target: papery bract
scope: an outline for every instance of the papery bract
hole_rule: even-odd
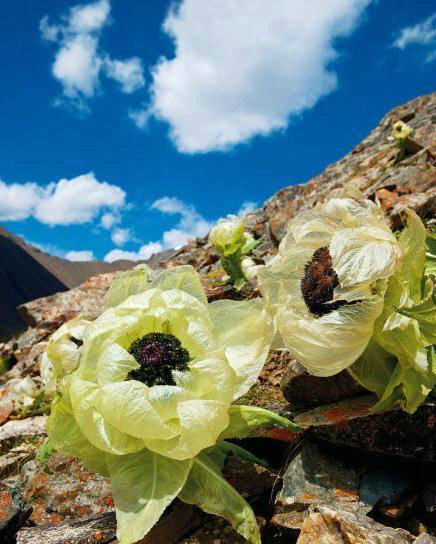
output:
[[[264,267],[258,269],[258,282],[278,330],[277,345],[287,349],[313,374],[319,376],[331,376],[352,365],[365,349],[372,335],[375,321],[382,311],[388,278],[394,273],[400,261],[401,253],[398,243],[380,209],[369,200],[357,201],[351,198],[332,198],[312,209],[300,214],[290,222],[287,233],[280,244],[278,254]]]
[[[263,308],[261,299],[242,301],[224,300],[208,304],[199,276],[191,266],[184,266],[164,271],[150,281],[150,271],[143,267],[121,275],[114,281],[108,295],[109,308],[84,328],[78,369],[61,380],[48,425],[48,434],[54,449],[81,458],[89,468],[111,475],[118,523],[118,538],[122,544],[130,544],[141,538],[157,520],[173,498],[177,495],[229,520],[252,543],[260,542],[259,531],[250,507],[219,475],[219,469],[209,462],[210,449],[223,439],[226,429],[232,436],[250,433],[256,425],[275,424],[291,428],[293,423],[265,411],[258,414],[254,408],[248,417],[241,416],[240,407],[231,407],[231,402],[246,393],[256,380],[267,357],[272,336],[270,318]],[[173,370],[171,374],[160,372],[189,353],[186,370]],[[224,497],[232,498],[232,503],[224,504]],[[217,492],[216,501],[210,497]]]

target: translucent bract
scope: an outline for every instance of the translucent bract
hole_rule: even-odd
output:
[[[364,351],[373,332],[374,322],[381,313],[388,279],[395,272],[401,257],[401,252],[397,241],[380,209],[373,203],[367,200],[358,201],[352,198],[332,198],[314,209],[302,213],[290,222],[287,233],[280,245],[278,254],[264,267],[258,269],[258,281],[270,312],[273,316],[277,329],[276,345],[288,350],[313,374],[319,376],[331,376],[350,366]],[[312,313],[305,300],[323,295],[324,311],[317,314]],[[318,282],[319,292],[303,293],[303,280],[311,272],[313,283]],[[316,255],[323,256],[324,262],[316,263]]]
[[[266,414],[243,416],[239,407],[231,407],[231,402],[247,392],[256,380],[267,357],[272,337],[272,326],[260,299],[241,301],[224,300],[208,304],[199,276],[191,266],[184,266],[165,271],[150,281],[150,271],[144,268],[121,274],[113,283],[108,295],[109,307],[94,322],[86,324],[83,330],[78,368],[61,379],[48,423],[48,436],[55,449],[80,458],[89,468],[111,476],[118,524],[117,536],[121,544],[129,544],[137,541],[150,529],[173,499],[184,490],[184,498],[203,507],[203,496],[208,496],[207,509],[228,518],[241,533],[253,543],[261,542],[255,518],[246,502],[234,490],[230,492],[224,479],[211,473],[207,459],[198,457],[226,436],[248,433]],[[128,351],[135,340],[157,331],[175,336],[190,355],[188,371],[173,371],[174,385],[147,385],[129,376],[140,365]],[[232,497],[232,505],[226,505],[217,494],[216,501],[211,494],[220,488],[224,494]],[[204,473],[208,475],[207,485],[213,483],[213,489],[201,491],[198,479]],[[63,343],[67,361],[75,359],[75,352],[66,350],[67,345]],[[291,423],[284,419],[282,425],[289,427]]]

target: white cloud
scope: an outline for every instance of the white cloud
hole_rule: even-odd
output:
[[[239,210],[237,213],[238,216],[242,216],[248,213],[252,212],[257,209],[258,206],[256,202],[252,201],[244,201]]]
[[[31,215],[36,205],[44,197],[44,189],[38,185],[34,183],[16,184],[16,183],[8,185],[0,180],[0,220],[7,221],[17,221],[25,219]]]
[[[41,222],[54,225],[82,224],[90,221],[100,214],[101,210],[108,207],[119,208],[125,204],[125,193],[120,187],[103,182],[99,182],[92,172],[70,179],[62,179],[55,184],[51,184],[47,187],[45,198],[40,201],[36,207],[35,216]]]
[[[90,250],[70,250],[72,251],[68,251],[65,255],[65,259],[75,262],[78,261],[90,261],[95,260],[95,256],[93,252]]]
[[[436,44],[436,13],[420,23],[404,28],[399,32],[397,37],[393,44],[393,46],[403,50],[410,45],[415,44],[425,46],[431,46]],[[434,49],[428,54],[427,61],[430,62],[436,58],[436,52]]]
[[[126,60],[111,59],[99,46],[101,33],[104,27],[110,23],[110,0],[100,0],[86,5],[80,4],[70,9],[67,15],[61,17],[61,24],[51,24],[47,15],[40,20],[40,29],[43,39],[54,42],[59,46],[52,68],[53,76],[63,85],[63,94],[81,109],[87,109],[86,100],[96,94],[100,86],[100,77],[102,73],[120,83],[122,92],[132,93],[145,85],[142,63],[136,56]]]
[[[203,236],[207,234],[213,224],[202,217],[193,206],[187,204],[175,197],[170,197],[166,196],[157,200],[151,205],[150,209],[156,209],[164,213],[173,215],[176,214],[180,215],[180,219],[175,228],[168,230],[163,233],[163,244],[164,248],[176,248],[182,246],[190,239]]]
[[[116,213],[108,212],[104,214],[103,214],[101,218],[101,225],[104,229],[109,230],[114,226],[119,223],[120,223],[121,219],[119,213]]]
[[[33,217],[42,223],[53,225],[60,225],[81,224],[89,222],[96,218],[101,212],[108,208],[119,210],[125,205],[125,192],[119,187],[105,182],[101,182],[96,179],[94,174],[91,172],[71,179],[62,179],[45,187],[32,183],[7,185],[0,180],[0,220],[15,221]]]
[[[111,237],[113,243],[118,246],[122,246],[126,244],[131,238],[131,234],[130,229],[126,229],[118,228],[112,232]]]
[[[144,80],[142,61],[137,57],[133,57],[125,61],[106,59],[105,65],[107,76],[115,80],[121,84],[122,90],[124,93],[128,94],[132,93],[141,88],[145,85],[145,78]]]
[[[103,259],[107,262],[113,262],[117,260],[123,260],[121,259],[136,261],[141,260],[145,260],[149,259],[152,255],[163,250],[162,245],[158,242],[150,242],[140,247],[140,248],[137,252],[121,250],[122,249],[114,249],[107,254]]]
[[[151,210],[157,210],[165,214],[174,215],[179,215],[180,218],[175,227],[163,232],[161,241],[152,241],[140,247],[137,252],[114,249],[107,254],[104,258],[105,261],[112,262],[117,259],[140,260],[146,260],[153,254],[168,249],[177,248],[182,246],[187,243],[189,239],[205,236],[213,225],[213,222],[209,222],[200,214],[196,211],[195,207],[186,203],[175,197],[170,197],[166,196],[154,201],[150,207]]]
[[[176,51],[173,59],[161,58],[153,70],[152,97],[150,107],[143,112],[151,111],[155,117],[169,124],[171,137],[179,151],[189,153],[223,150],[256,136],[287,128],[290,118],[315,105],[321,97],[333,91],[337,85],[337,77],[330,64],[337,56],[333,40],[350,34],[370,0],[313,0],[306,2],[299,0],[277,0],[267,3],[263,0],[184,0],[174,5],[164,23],[163,30],[173,39]],[[146,119],[136,111],[131,117],[141,126]]]
[[[142,129],[146,127],[148,122],[152,115],[152,111],[147,107],[142,108],[144,109],[130,110],[128,114],[129,118],[133,121],[138,128]]]

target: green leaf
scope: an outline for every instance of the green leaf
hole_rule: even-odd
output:
[[[425,275],[436,275],[436,232],[428,231],[426,241],[426,262]]]
[[[424,296],[421,301],[409,307],[400,307],[397,311],[401,314],[417,321],[418,321],[420,333],[424,338],[424,340],[428,345],[436,343],[436,300],[435,279],[433,277],[427,279],[424,290]]]
[[[40,463],[46,473],[50,475],[54,473],[49,469],[48,464],[49,459],[54,451],[54,448],[50,439],[51,438],[46,438],[43,443],[38,452],[36,458]]]
[[[150,269],[144,265],[139,265],[139,266],[128,271],[121,273],[114,278],[108,292],[108,308],[115,307],[132,295],[142,293],[149,289],[150,285],[149,280],[149,275]]]
[[[361,357],[347,370],[353,378],[365,388],[377,394],[380,399],[382,397],[390,381],[397,363],[397,358],[384,349],[372,338]]]
[[[250,235],[246,233],[245,234],[245,242],[241,249],[241,255],[249,255],[261,242],[260,240],[256,240]]]
[[[242,259],[240,250],[221,258],[221,263],[226,273],[230,276],[230,280],[233,285],[239,290],[243,287],[247,280],[242,269],[241,262]]]
[[[436,375],[434,372],[435,361],[430,349],[427,352],[427,357],[428,365],[426,374],[413,368],[404,368],[399,362],[383,395],[378,403],[372,407],[372,411],[383,411],[391,408],[395,406],[399,406],[409,413],[413,413],[427,397],[434,387],[436,383]]]
[[[293,422],[270,411],[265,409],[253,406],[234,405],[229,408],[230,423],[228,427],[222,432],[218,439],[220,441],[231,438],[242,438],[250,436],[258,427],[273,427],[275,426],[288,429],[294,432],[299,432],[301,428]]]
[[[244,448],[236,444],[225,441],[221,441],[216,447],[220,449],[227,455],[232,455],[238,457],[243,460],[249,461],[268,468],[268,464],[266,460],[259,458]]]
[[[106,461],[112,481],[112,491],[115,505],[117,522],[117,538],[120,544],[131,544],[138,541],[153,527],[167,507],[179,493],[185,484],[192,465],[192,460],[178,461],[167,458],[146,450],[124,456],[106,455]]]
[[[216,465],[209,460],[203,453],[193,459],[193,465],[185,485],[179,494],[179,498],[186,503],[195,504],[208,513],[218,515],[226,519],[232,524],[233,528],[252,544],[261,544],[260,534],[254,513],[249,505],[243,498],[222,476],[217,469]]]
[[[399,242],[400,247],[403,252],[403,261],[400,273],[401,280],[407,289],[410,297],[415,302],[419,301],[421,296],[421,281],[425,267],[426,255],[426,242],[427,232],[421,220],[413,210],[406,209],[407,219],[407,227],[400,233]]]

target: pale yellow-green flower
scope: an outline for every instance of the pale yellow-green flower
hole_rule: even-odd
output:
[[[146,534],[175,496],[231,520],[236,529],[254,544],[261,543],[254,515],[249,506],[219,474],[221,454],[210,454],[210,447],[218,447],[228,438],[247,435],[253,427],[273,422],[292,428],[291,423],[264,410],[230,404],[246,392],[256,380],[267,357],[272,336],[272,325],[260,299],[241,301],[224,300],[208,304],[199,276],[191,266],[185,266],[164,271],[151,280],[149,270],[143,267],[121,275],[113,283],[108,295],[109,307],[93,322],[86,325],[83,330],[78,369],[61,380],[48,424],[48,435],[54,448],[80,458],[91,468],[111,477],[118,524],[117,536],[121,544],[131,544]]]
[[[209,241],[217,250],[222,256],[226,256],[235,252],[243,246],[245,242],[244,225],[243,221],[239,217],[230,215],[226,218],[220,219],[216,225],[211,230],[209,234]]]
[[[258,271],[258,281],[277,328],[277,345],[287,349],[313,374],[319,376],[330,376],[348,367],[362,354],[372,335],[375,321],[382,311],[388,278],[394,273],[401,258],[401,252],[397,241],[380,209],[373,203],[367,200],[358,201],[351,198],[332,198],[312,209],[302,213],[290,222],[287,233],[280,245],[278,255]]]
[[[392,127],[392,134],[395,139],[400,143],[404,142],[412,133],[413,132],[412,128],[402,121],[397,121]]]
[[[209,236],[209,241],[220,255],[222,266],[229,276],[230,280],[237,289],[242,288],[245,283],[255,278],[256,274],[255,263],[250,259],[246,257],[259,243],[249,233],[244,231],[244,223],[239,217],[233,216],[228,216],[227,218],[219,220],[217,224],[211,229]]]
[[[56,389],[59,380],[76,369],[78,365],[83,335],[85,328],[90,322],[78,316],[64,324],[50,337],[45,351],[41,359],[40,368],[40,373],[44,386],[44,391],[46,396],[52,396]]]

